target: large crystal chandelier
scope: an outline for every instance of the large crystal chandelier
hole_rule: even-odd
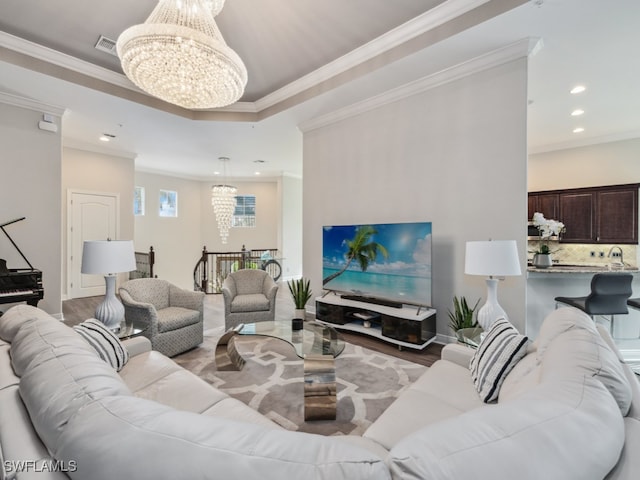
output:
[[[211,200],[217,222],[222,244],[226,244],[228,237],[232,219],[236,205],[236,198],[237,188],[226,184],[226,163],[230,159],[227,157],[219,157],[219,161],[223,162],[224,174],[224,183],[212,186],[211,196]]]
[[[220,107],[235,103],[242,95],[247,82],[247,71],[241,59],[225,42],[213,18],[222,10],[225,0],[160,0],[144,24],[132,26],[123,32],[117,40],[117,50],[124,73],[133,83],[146,92],[165,101],[189,109],[200,109]]]

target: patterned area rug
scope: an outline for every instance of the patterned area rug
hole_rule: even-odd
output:
[[[344,352],[336,358],[337,404],[337,419],[333,421],[304,421],[303,362],[295,353],[292,346],[281,340],[264,337],[240,337],[237,341],[238,349],[247,362],[242,371],[217,371],[214,360],[215,345],[224,331],[220,328],[205,332],[205,340],[200,347],[173,358],[179,364],[229,395],[238,399],[287,429],[327,435],[355,434],[361,435],[395,399],[408,386],[426,371],[426,367],[347,343]]]

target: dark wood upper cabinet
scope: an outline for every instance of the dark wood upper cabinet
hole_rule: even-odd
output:
[[[561,242],[565,243],[638,244],[638,190],[640,184],[573,189],[530,193],[528,200],[529,219],[537,211],[542,212],[546,218],[557,219],[565,224],[566,231],[561,238]]]
[[[638,188],[631,188],[629,189],[623,189],[597,192],[596,205],[596,217],[598,221],[596,235],[596,241],[599,243],[638,243]]]
[[[561,241],[567,243],[593,243],[595,236],[595,194],[587,192],[577,192],[575,193],[563,193],[559,194],[559,203],[560,207],[559,220],[565,224],[566,231],[561,235]]]
[[[557,219],[559,214],[559,197],[557,193],[543,193],[541,194],[530,194],[528,197],[528,217],[530,221],[533,217],[534,213],[539,212],[543,214],[546,219]]]

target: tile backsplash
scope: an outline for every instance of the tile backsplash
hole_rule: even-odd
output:
[[[553,258],[554,262],[565,264],[584,264],[605,265],[620,260],[617,258],[607,256],[613,246],[619,246],[622,250],[624,263],[630,266],[638,266],[638,245],[589,244],[563,244],[556,242],[550,242],[549,246],[553,254]],[[539,241],[528,241],[528,259],[530,262],[533,257],[533,252],[539,245]],[[595,256],[591,256],[591,252],[594,252]]]

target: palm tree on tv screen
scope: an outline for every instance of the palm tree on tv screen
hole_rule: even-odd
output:
[[[378,233],[373,226],[361,226],[356,229],[354,239],[344,241],[348,249],[345,255],[346,262],[343,268],[339,271],[334,273],[323,279],[323,286],[346,271],[354,260],[358,262],[362,271],[366,271],[370,263],[374,262],[379,252],[387,259],[388,253],[384,246],[376,242],[371,240],[372,236]]]

